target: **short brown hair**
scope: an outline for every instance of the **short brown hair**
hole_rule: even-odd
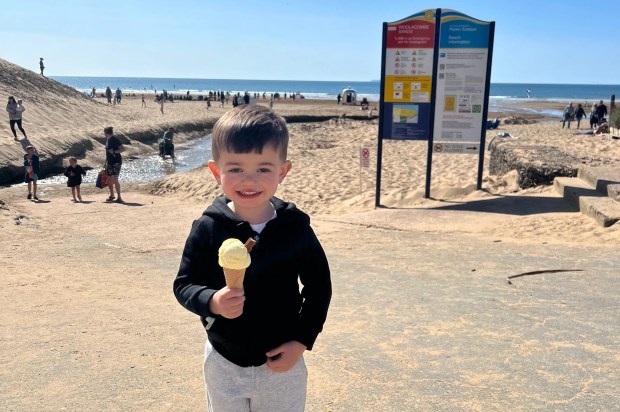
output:
[[[278,151],[281,159],[286,161],[289,136],[285,119],[266,107],[258,105],[245,105],[233,109],[225,113],[214,125],[212,136],[212,159],[218,162],[221,150],[236,153],[262,153],[263,148],[269,145]]]
[[[104,128],[104,134],[113,134],[113,127],[109,126],[111,127],[108,127]]]

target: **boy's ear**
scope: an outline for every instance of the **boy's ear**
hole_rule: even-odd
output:
[[[279,176],[279,183],[283,183],[282,182],[292,167],[292,165],[291,161],[287,160],[286,160],[283,165],[280,171]]]
[[[219,170],[215,161],[211,160],[208,162],[208,166],[213,175],[217,182],[217,183],[221,185],[221,178]]]

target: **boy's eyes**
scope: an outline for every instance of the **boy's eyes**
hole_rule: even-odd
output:
[[[243,169],[239,168],[232,168],[227,171],[230,173],[243,173],[244,171]],[[271,173],[271,169],[267,168],[260,168],[256,170],[259,173]]]

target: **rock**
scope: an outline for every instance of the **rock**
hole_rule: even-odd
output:
[[[518,175],[518,186],[523,189],[543,185],[550,185],[557,176],[576,177],[580,160],[552,146],[538,146],[534,145],[522,146],[515,144],[507,144],[499,140],[493,142],[490,146],[490,156],[489,173],[493,175],[504,175],[514,170]]]

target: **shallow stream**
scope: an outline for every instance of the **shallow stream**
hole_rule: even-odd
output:
[[[128,158],[123,159],[123,163],[120,178],[121,183],[125,183],[150,182],[159,180],[168,175],[179,172],[185,172],[196,168],[202,165],[211,159],[211,136],[208,135],[202,138],[182,143],[175,144],[175,160],[168,157],[162,159],[155,150],[152,155],[143,155],[142,157],[130,159]],[[54,175],[39,180],[39,184],[66,184],[67,178],[63,175]],[[87,171],[86,175],[83,179],[83,183],[95,183],[99,169],[92,169]]]

